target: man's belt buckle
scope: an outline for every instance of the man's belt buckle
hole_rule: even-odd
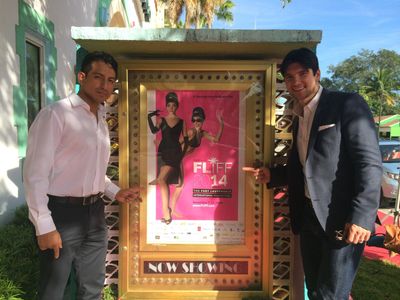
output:
[[[98,193],[98,194],[85,197],[82,197],[82,205],[85,206],[93,204],[96,202],[97,202],[98,199],[103,197],[103,193]]]

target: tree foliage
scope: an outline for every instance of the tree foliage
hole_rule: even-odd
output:
[[[233,0],[156,0],[160,3],[163,3],[167,8],[167,17],[171,27],[176,28],[188,28],[195,27],[196,29],[201,28],[211,28],[215,17],[219,20],[229,23],[232,23],[234,18],[232,10],[235,5]],[[281,0],[282,7],[284,7],[293,0]],[[184,23],[180,20],[184,11],[185,13]]]
[[[228,23],[232,23],[234,19],[233,15],[232,10],[235,5],[233,2],[234,1],[227,0],[222,3],[215,12],[215,14],[218,20],[227,22]]]
[[[281,0],[282,7],[284,7],[292,1],[290,0]]]
[[[329,66],[328,74],[330,74],[330,78],[324,78],[320,81],[324,87],[350,92],[358,92],[365,98],[374,114],[375,115],[388,115],[400,113],[400,55],[394,51],[382,49],[376,52],[363,49],[356,55],[352,56],[335,66]]]
[[[177,28],[181,27],[190,28],[193,26],[196,28],[211,28],[215,15],[220,20],[224,21],[229,23],[233,21],[233,16],[232,9],[234,6],[234,2],[230,0],[158,0],[166,5],[167,9],[167,16],[171,27]],[[183,13],[185,11],[185,20],[183,24],[180,19]]]

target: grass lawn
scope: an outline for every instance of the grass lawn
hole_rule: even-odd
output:
[[[370,260],[363,257],[352,289],[352,295],[355,300],[400,300],[400,267],[396,265],[387,262],[376,260]]]

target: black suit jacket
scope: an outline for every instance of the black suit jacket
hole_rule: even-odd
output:
[[[292,229],[294,233],[298,233],[301,228],[305,203],[304,184],[306,180],[315,213],[322,227],[329,236],[333,236],[335,230],[343,230],[345,223],[353,223],[369,230],[373,230],[377,211],[379,204],[382,169],[381,158],[374,120],[368,105],[360,95],[353,93],[334,92],[323,89],[315,114],[311,129],[305,166],[307,177],[304,176],[297,149],[297,118],[295,118],[293,134],[293,145],[287,166],[271,169],[271,181],[268,187],[273,187],[288,184],[290,213]]]

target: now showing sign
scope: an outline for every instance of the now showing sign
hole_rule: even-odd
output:
[[[147,274],[248,274],[248,262],[240,261],[144,261],[144,273]]]

